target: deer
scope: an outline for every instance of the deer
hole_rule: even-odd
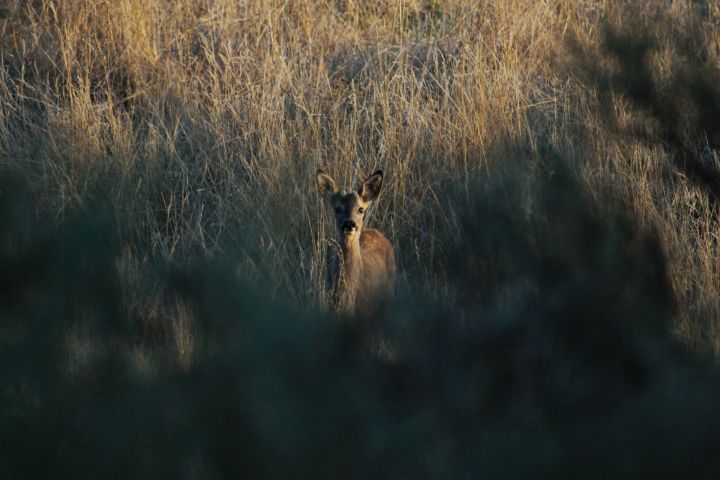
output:
[[[396,271],[394,247],[383,233],[373,228],[363,228],[368,209],[378,197],[383,184],[383,170],[375,171],[361,183],[357,191],[340,190],[331,176],[320,168],[316,175],[317,186],[320,196],[334,212],[337,231],[338,250],[335,265],[331,268],[336,298],[336,307],[338,311],[352,317],[369,320],[394,293]]]

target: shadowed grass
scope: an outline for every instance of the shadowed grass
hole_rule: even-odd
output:
[[[711,2],[675,1],[620,8],[603,2],[347,1],[37,1],[0,4],[0,335],[3,463],[21,476],[210,478],[316,476],[322,464],[329,476],[527,477],[528,472],[587,477],[590,463],[599,478],[712,470],[718,385],[706,354],[718,350],[717,143],[717,41],[720,9]],[[388,310],[383,332],[401,355],[393,365],[367,355],[365,332],[337,324],[327,316],[326,251],[334,236],[313,182],[318,167],[332,170],[341,184],[382,167],[388,178],[367,223],[387,233],[397,250],[400,276],[398,300]]]
[[[152,478],[327,477],[403,476],[525,478],[531,472],[545,476],[576,476],[590,471],[599,478],[661,474],[676,475],[717,471],[712,450],[717,443],[717,372],[706,359],[690,355],[668,331],[674,313],[665,261],[655,236],[637,229],[624,214],[597,208],[559,159],[553,159],[554,175],[532,179],[511,170],[494,181],[449,191],[458,221],[440,234],[446,252],[436,266],[447,272],[454,303],[441,302],[413,288],[404,291],[386,313],[384,330],[397,355],[391,364],[371,356],[366,332],[337,322],[319,312],[288,307],[243,281],[244,270],[235,271],[237,252],[180,264],[147,265],[140,282],[163,289],[172,325],[150,344],[145,322],[128,323],[122,284],[124,275],[115,260],[131,239],[125,239],[102,217],[110,209],[95,196],[85,199],[94,206],[69,210],[62,222],[49,226],[26,219],[16,194],[0,196],[4,225],[0,266],[16,280],[0,284],[3,388],[0,392],[0,459],[12,478],[55,476],[61,478]],[[200,335],[181,331],[190,323]],[[517,216],[522,205],[532,206]]]

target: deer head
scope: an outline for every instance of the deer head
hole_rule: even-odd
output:
[[[322,170],[318,170],[316,176],[319,193],[333,210],[335,215],[338,237],[343,243],[351,242],[358,238],[362,230],[364,218],[367,210],[370,205],[378,196],[382,187],[383,179],[383,174],[381,170],[376,171],[362,182],[357,191],[339,190],[331,176]]]

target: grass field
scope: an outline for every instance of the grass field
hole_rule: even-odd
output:
[[[696,435],[697,453],[712,443],[713,409],[685,391],[705,388],[707,400],[719,396],[712,358],[720,349],[720,282],[718,258],[720,107],[720,6],[711,1],[652,1],[621,7],[607,1],[451,0],[352,1],[208,0],[5,0],[0,5],[0,252],[4,366],[11,380],[2,393],[9,443],[24,431],[55,432],[46,442],[30,438],[10,463],[20,472],[38,448],[53,449],[63,430],[91,433],[64,448],[93,452],[63,464],[59,456],[32,471],[91,477],[111,465],[122,465],[116,478],[178,478],[235,478],[242,475],[283,476],[288,465],[308,473],[354,421],[365,435],[334,444],[343,454],[332,460],[329,472],[363,471],[358,465],[383,463],[382,477],[422,471],[431,478],[483,470],[491,477],[510,477],[554,465],[581,465],[574,441],[594,449],[596,463],[613,457],[612,442],[630,454],[668,462],[664,448],[677,448],[683,435]],[[348,188],[378,167],[386,171],[385,189],[366,222],[386,233],[396,247],[399,272],[398,298],[387,315],[404,360],[400,366],[378,365],[346,345],[354,336],[332,322],[325,277],[334,228],[314,185],[315,170],[323,167]],[[508,473],[470,455],[471,444],[510,462],[515,440],[535,452]],[[319,429],[321,393],[339,388],[337,425]],[[657,421],[678,435],[659,448],[641,446]],[[243,453],[236,464],[218,435],[235,435],[244,425],[254,433],[239,440]],[[57,420],[43,404],[69,415],[75,401],[87,407],[87,417]],[[586,411],[604,428],[601,440],[587,440]],[[681,472],[695,456],[676,456],[667,472]],[[101,398],[111,398],[125,413],[105,413]],[[629,476],[648,471],[629,461],[618,471]],[[110,446],[96,446],[103,428],[114,433]],[[572,429],[556,419],[558,409],[570,411]],[[201,391],[216,400],[178,401]],[[685,420],[680,427],[662,413],[671,409]],[[150,440],[134,444],[137,424]],[[287,386],[320,375],[309,387]],[[462,417],[480,433],[466,433]],[[632,433],[618,433],[630,418]]]

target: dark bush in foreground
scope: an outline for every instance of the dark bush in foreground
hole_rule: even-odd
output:
[[[147,276],[193,313],[203,337],[203,352],[185,369],[159,356],[148,373],[136,368],[131,353],[138,334],[126,319],[116,262],[124,241],[104,219],[108,212],[101,206],[71,215],[58,225],[28,220],[22,192],[4,185],[0,199],[0,350],[3,382],[0,392],[0,458],[5,478],[387,478],[466,478],[589,477],[593,478],[705,476],[718,468],[714,449],[720,440],[719,385],[715,368],[683,352],[668,333],[674,306],[665,271],[664,256],[653,235],[639,230],[629,219],[594,205],[557,160],[553,174],[532,180],[513,172],[454,201],[454,217],[463,236],[443,238],[446,260],[440,262],[458,299],[456,306],[428,304],[419,293],[404,292],[387,312],[386,331],[399,355],[393,363],[369,355],[362,332],[340,325],[322,314],[290,309],[239,281],[231,258],[191,261],[189,266],[148,266]],[[90,339],[88,353],[79,360],[68,341],[74,335]]]

